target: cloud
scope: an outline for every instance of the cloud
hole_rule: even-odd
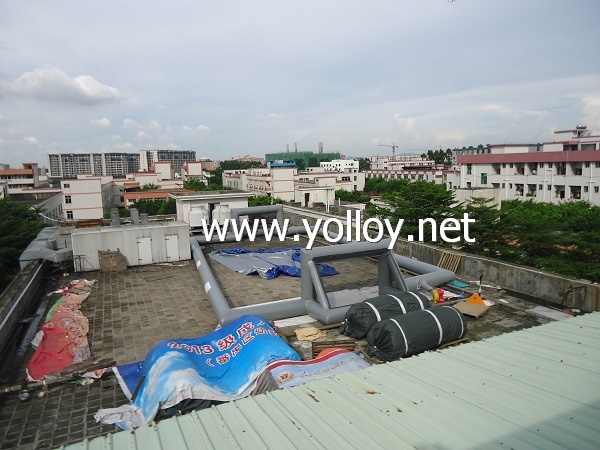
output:
[[[285,115],[280,113],[270,113],[263,116],[263,119],[281,119],[285,117]]]
[[[184,126],[181,128],[185,131],[194,131],[207,132],[211,132],[211,130],[208,126],[201,124],[195,127]]]
[[[38,144],[38,139],[34,137],[30,136],[26,137],[25,136],[22,140],[25,144],[32,145]]]
[[[152,139],[152,136],[147,133],[144,131],[138,131],[136,134],[136,138],[139,139]]]
[[[600,126],[600,96],[587,96],[582,99],[583,107],[583,118],[584,124],[589,125],[591,128],[596,129]]]
[[[404,117],[399,113],[395,113],[393,116],[396,121],[400,126],[404,128],[404,132],[408,134],[413,132],[415,128],[416,119],[413,117]]]
[[[486,111],[494,113],[502,117],[511,119],[515,120],[526,116],[531,117],[543,117],[547,115],[547,111],[530,110],[519,108],[513,108],[505,105],[493,104],[487,104],[482,107],[483,111]]]
[[[107,118],[103,118],[101,119],[95,120],[91,120],[91,123],[101,128],[107,128],[111,125],[111,121]]]
[[[129,143],[125,143],[121,144],[117,144],[116,147],[121,150],[130,150],[134,148],[133,144]]]
[[[131,119],[124,119],[122,127],[125,129],[137,129],[138,127],[138,126],[137,122]]]
[[[90,75],[83,75],[72,78],[59,68],[51,66],[46,66],[23,74],[14,81],[6,80],[0,85],[0,89],[15,96],[31,98],[40,101],[56,101],[69,103],[92,104],[117,101],[120,97],[120,93],[116,88],[103,84]]]

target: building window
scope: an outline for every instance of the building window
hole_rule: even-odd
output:
[[[590,162],[585,162],[584,164],[586,168],[589,168],[590,166]]]
[[[482,185],[486,185],[487,183],[487,173],[481,173],[481,183]]]
[[[68,196],[65,196],[65,203],[67,204],[71,204],[72,202],[72,197],[70,195],[66,195]]]
[[[575,168],[574,170],[574,174],[577,175],[582,175],[582,168]]]
[[[538,187],[539,190],[542,190],[543,189],[543,185],[541,184],[539,184]]]
[[[509,168],[513,168],[514,166],[513,162],[512,164],[511,162],[509,165]]]
[[[70,188],[70,183],[64,183],[63,186],[63,188],[67,189]]]
[[[67,219],[73,219],[73,211],[66,211]]]
[[[600,168],[600,161],[596,161],[595,163],[595,167],[598,168]]]
[[[502,163],[502,168],[505,168],[506,167],[506,163]]]
[[[600,187],[598,186],[594,186],[594,193],[599,193],[600,191]]]
[[[470,189],[471,187],[471,182],[467,182],[467,188]]]
[[[472,173],[472,164],[467,164],[467,175],[471,175]]]
[[[587,186],[584,186],[583,188],[585,193],[586,191],[586,194],[589,190],[589,187]]]
[[[549,192],[552,188],[553,187],[549,184],[548,183],[547,189]]]

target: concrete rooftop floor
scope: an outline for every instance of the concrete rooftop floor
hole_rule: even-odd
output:
[[[88,337],[94,361],[108,360],[120,365],[143,360],[147,352],[159,341],[172,338],[202,336],[214,330],[217,323],[193,261],[183,261],[169,265],[155,265],[130,268],[123,272],[71,274],[58,280],[60,286],[75,278],[97,279],[97,287],[82,305],[82,312],[89,318],[90,330]],[[20,401],[16,393],[1,396],[0,412],[0,449],[27,448],[36,449],[51,448],[118,431],[115,426],[97,424],[93,417],[98,409],[115,407],[128,403],[115,378],[109,374],[90,385],[63,383],[36,390],[27,401]],[[300,279],[282,276],[272,281],[240,274],[208,259],[229,303],[234,307],[300,296]],[[544,323],[548,321],[525,312],[536,304],[509,296],[498,289],[483,288],[483,297],[494,300],[505,299],[508,303],[497,302],[486,315],[476,320],[467,317],[470,339],[476,340]],[[375,286],[377,278],[377,265],[372,259],[360,258],[331,263],[341,274],[323,279],[327,291]],[[212,245],[204,247],[206,254],[217,248],[245,247],[250,248],[276,248],[302,246],[306,243],[290,241],[283,243],[262,241]],[[477,287],[472,285],[465,293],[477,291]]]

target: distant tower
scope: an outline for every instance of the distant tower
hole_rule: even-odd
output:
[[[318,149],[319,149],[318,151],[321,155],[323,152],[323,142],[320,142],[318,145]]]

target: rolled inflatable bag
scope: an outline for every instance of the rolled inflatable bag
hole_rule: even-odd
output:
[[[428,297],[422,294],[408,291],[395,294],[387,294],[378,296],[353,305],[346,312],[345,319],[340,330],[341,333],[354,338],[359,339],[365,337],[372,326],[381,320],[405,314],[409,312],[421,310],[431,307],[431,302]]]
[[[379,358],[385,361],[389,361],[414,355],[452,341],[460,339],[466,335],[467,327],[461,313],[453,307],[447,306],[435,306],[429,309],[411,312],[406,314],[383,320],[373,325],[367,335],[368,349],[368,354]]]

